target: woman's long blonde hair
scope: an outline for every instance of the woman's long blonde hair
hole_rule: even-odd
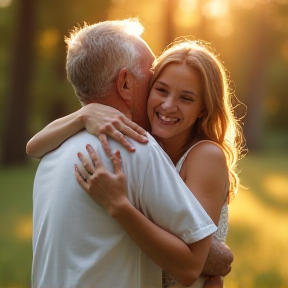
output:
[[[185,63],[198,70],[202,80],[204,105],[203,116],[197,119],[187,140],[183,148],[183,152],[187,150],[195,139],[205,139],[213,141],[222,147],[230,173],[229,203],[233,199],[238,189],[239,183],[238,173],[236,171],[236,165],[239,159],[243,154],[244,139],[241,125],[235,114],[235,108],[232,101],[236,101],[240,104],[231,88],[227,71],[219,57],[211,47],[211,45],[202,41],[196,41],[184,39],[177,40],[170,44],[155,61],[153,65],[154,74],[151,85],[151,88],[161,74],[164,68],[171,63]]]

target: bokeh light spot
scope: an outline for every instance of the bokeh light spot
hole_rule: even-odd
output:
[[[202,6],[202,12],[205,17],[209,19],[212,19],[221,18],[227,15],[229,10],[228,8],[228,4],[226,0],[211,0],[207,2]]]
[[[18,220],[15,227],[15,233],[18,238],[22,240],[31,240],[32,234],[32,216],[28,216]]]
[[[12,0],[0,0],[0,8],[5,8],[11,5],[12,4]]]
[[[287,201],[288,203],[288,178],[280,175],[269,175],[263,179],[263,184],[264,186],[272,197],[283,201]]]
[[[40,35],[39,42],[40,46],[45,55],[53,53],[53,48],[56,47],[59,42],[60,42],[61,38],[59,30],[56,28],[50,28],[43,31],[44,32]]]

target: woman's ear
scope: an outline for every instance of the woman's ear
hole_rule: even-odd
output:
[[[121,69],[118,75],[117,82],[117,88],[120,95],[123,99],[125,101],[131,101],[132,97],[132,86],[131,88],[132,80],[132,75],[130,71],[128,69],[124,68],[122,69]]]

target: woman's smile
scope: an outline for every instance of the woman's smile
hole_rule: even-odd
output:
[[[158,112],[156,112],[156,114],[159,120],[159,122],[165,125],[166,123],[166,125],[169,124],[174,124],[180,121],[180,119],[176,118],[168,117],[163,115]]]

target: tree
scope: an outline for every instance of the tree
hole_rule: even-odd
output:
[[[107,9],[111,5],[111,1],[103,0],[98,0],[93,2],[86,0],[80,1],[57,0],[43,1],[38,1],[36,6],[36,0],[24,0],[17,1],[18,9],[15,40],[13,47],[9,91],[7,94],[7,103],[5,125],[3,136],[2,151],[3,156],[1,162],[6,165],[15,164],[24,164],[28,158],[27,158],[25,149],[30,128],[31,115],[37,115],[33,120],[39,121],[45,123],[63,115],[70,111],[69,106],[65,101],[72,89],[67,93],[63,86],[68,86],[65,71],[65,54],[64,35],[68,35],[68,30],[78,23],[83,24],[83,22],[93,23],[106,20],[107,16]],[[61,39],[54,48],[52,57],[46,59],[40,52],[39,41],[41,34],[51,28],[57,30]],[[37,63],[37,73],[33,73],[33,68]],[[43,107],[36,107],[40,102]]]
[[[259,5],[257,13],[255,11],[254,26],[254,38],[251,43],[250,68],[247,73],[248,77],[247,82],[247,96],[246,103],[248,108],[246,117],[245,118],[245,123],[244,130],[247,146],[250,151],[256,151],[262,148],[263,137],[262,137],[264,121],[264,101],[266,94],[267,85],[266,84],[266,80],[269,57],[268,58],[271,40],[270,42],[270,26],[268,25],[269,17],[269,11],[265,5]]]
[[[20,164],[26,162],[25,147],[27,140],[27,122],[28,106],[29,92],[33,67],[34,36],[35,34],[35,0],[23,0],[18,2],[18,17],[17,30],[15,39],[15,43],[13,46],[13,57],[12,61],[10,89],[8,96],[6,124],[4,132],[3,151],[3,164]]]

